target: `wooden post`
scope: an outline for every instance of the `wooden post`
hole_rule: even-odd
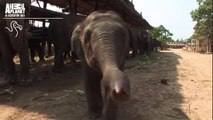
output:
[[[95,10],[99,9],[98,8],[98,0],[95,0]]]
[[[78,8],[77,4],[78,6],[77,0],[75,0],[75,13],[77,13],[77,6]]]
[[[47,4],[46,0],[44,0],[43,8],[46,10]],[[45,27],[45,22],[46,24],[45,20],[42,20],[42,24],[43,30]],[[44,14],[45,17],[46,12],[45,14],[45,10],[43,14]]]
[[[44,56],[45,52],[44,50],[45,49],[46,42],[45,41],[42,41],[42,46],[41,47],[42,47],[41,54],[42,54],[41,56]],[[46,11],[47,3],[46,0],[44,0],[44,4],[43,4],[43,7],[45,10],[43,14],[44,16],[46,16],[46,12],[45,11]],[[46,20],[42,20],[42,29],[43,29],[43,33],[45,31],[45,24],[46,24]],[[43,39],[45,39],[43,38]],[[42,16],[43,17],[43,16]],[[42,36],[43,37],[43,36]]]
[[[76,14],[77,10],[77,0],[73,1],[74,0],[69,0],[69,12],[72,13],[70,12],[75,12]]]
[[[72,11],[72,0],[69,0],[69,13],[73,12]]]

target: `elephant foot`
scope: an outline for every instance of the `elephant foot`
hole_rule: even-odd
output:
[[[4,72],[4,68],[0,66],[0,73],[3,73]]]
[[[92,120],[101,120],[102,112],[91,112],[87,113],[89,114],[89,119]]]
[[[57,73],[64,73],[65,71],[60,68],[57,68],[53,67],[52,70],[52,72]]]
[[[54,55],[51,54],[49,54],[44,57],[46,58],[48,58]]]
[[[6,74],[4,80],[8,82],[10,82],[8,83],[12,85],[17,83],[17,75],[15,74]]]
[[[33,58],[32,61],[31,59],[32,63],[36,63],[36,62]]]
[[[44,63],[45,61],[45,59],[39,59],[38,63],[39,62],[40,63]]]
[[[33,80],[32,76],[28,75],[20,75],[18,79],[19,82],[21,86],[27,86],[31,85]]]

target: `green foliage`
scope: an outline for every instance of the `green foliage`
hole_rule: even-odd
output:
[[[160,27],[155,27],[151,32],[150,30],[150,35],[155,38],[156,38],[162,42],[164,43],[169,42],[173,41],[172,40],[172,38],[173,34],[162,25],[158,26]]]
[[[212,0],[197,0],[197,1],[199,5],[199,7],[198,8],[194,10],[190,13],[193,20],[197,22],[194,28],[195,31],[193,37],[198,38],[204,36],[208,39],[211,39],[212,33]]]

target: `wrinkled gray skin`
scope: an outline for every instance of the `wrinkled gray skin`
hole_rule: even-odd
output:
[[[70,39],[69,32],[73,32],[72,31],[74,28],[75,24],[82,21],[85,18],[82,16],[80,16],[75,13],[71,13],[68,15],[64,15],[58,16],[63,18],[63,20],[54,20],[50,21],[49,29],[50,37],[52,41],[55,48],[55,57],[53,69],[53,72],[58,72],[58,73],[62,72],[62,67],[63,69],[64,63],[63,54],[66,52],[70,52]]]
[[[119,15],[111,11],[106,12],[102,13],[97,11],[90,14],[85,20],[80,28],[81,29],[80,40],[81,46],[83,50],[84,56],[83,54],[82,65],[84,76],[84,81],[87,100],[88,104],[89,114],[91,119],[96,119],[101,117],[106,120],[116,120],[117,116],[117,112],[118,106],[121,102],[128,100],[130,96],[130,84],[128,78],[123,71],[124,69],[124,64],[127,52],[129,47],[129,43],[130,39],[128,30],[125,23]],[[102,96],[102,92],[103,94],[103,99]]]
[[[19,34],[16,39],[15,37],[16,33],[15,30],[12,32],[10,32],[5,28],[6,26],[10,28],[10,23],[14,20],[4,20],[3,18],[5,14],[5,7],[6,3],[25,3],[26,13],[25,11],[25,16],[28,16],[30,9],[29,9],[31,2],[30,0],[0,0],[0,56],[1,61],[3,61],[4,68],[5,74],[5,80],[10,82],[11,83],[16,83],[17,81],[17,77],[15,67],[15,63],[13,62],[13,58],[17,52],[21,60],[20,61],[21,69],[20,74],[18,77],[18,79],[22,85],[27,85],[31,79],[29,75],[29,71],[30,65],[28,48],[27,43],[27,39],[25,35],[25,30],[27,27],[27,21],[23,20],[15,20],[20,26],[16,26],[19,32]],[[23,28],[21,31],[20,28]]]

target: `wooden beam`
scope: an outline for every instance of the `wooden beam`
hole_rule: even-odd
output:
[[[71,13],[73,9],[73,4],[72,0],[69,0],[69,13]]]

